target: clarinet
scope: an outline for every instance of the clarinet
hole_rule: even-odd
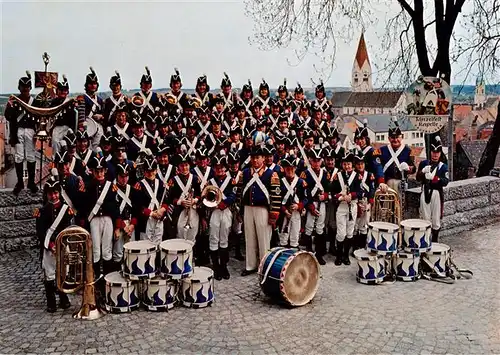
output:
[[[352,209],[351,202],[349,202],[348,205],[349,221],[352,221],[353,220],[352,213]],[[349,186],[347,181],[346,188],[346,196],[350,194],[350,191]]]

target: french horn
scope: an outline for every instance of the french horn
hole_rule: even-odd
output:
[[[133,95],[130,101],[132,105],[136,108],[141,108],[145,106],[145,101],[143,97],[138,95]]]

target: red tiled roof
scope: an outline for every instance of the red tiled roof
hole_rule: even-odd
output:
[[[364,33],[362,33],[359,42],[355,58],[360,68],[361,68],[366,60],[369,64],[369,59],[368,55],[365,41],[364,37]]]

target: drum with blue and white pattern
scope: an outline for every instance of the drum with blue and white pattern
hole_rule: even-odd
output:
[[[374,252],[370,252],[364,249],[359,249],[354,251],[354,255],[357,261],[358,265],[358,270],[356,274],[356,278],[358,282],[365,284],[370,284],[370,285],[382,283],[386,274],[385,260],[384,255],[378,254]]]
[[[158,276],[152,279],[148,279],[144,281],[143,303],[149,311],[165,311],[173,308],[177,299],[177,293],[178,287],[175,281],[163,279]]]
[[[401,221],[402,245],[405,251],[410,252],[425,252],[430,250],[432,245],[431,228],[431,223],[428,221],[420,219],[409,219]]]
[[[139,241],[130,241],[124,245],[124,256],[122,268],[123,275],[132,280],[137,280],[151,278],[155,277],[157,273],[156,259],[157,257],[157,248],[156,244],[145,240]]]
[[[180,279],[189,277],[193,272],[193,250],[194,242],[183,239],[169,239],[171,240],[166,240],[160,243],[161,261],[160,271],[163,278]]]
[[[397,250],[398,244],[399,227],[398,225],[386,222],[371,222],[368,224],[367,243],[366,250],[382,255],[394,254]]]
[[[181,284],[181,292],[180,296],[182,300],[183,305],[187,307],[198,308],[203,308],[211,305],[214,300],[214,275],[213,270],[207,267],[194,267],[191,277],[182,279]]]
[[[433,272],[437,274],[442,277],[446,277],[449,270],[449,266],[450,248],[448,245],[440,243],[433,243],[430,251],[423,254],[422,259],[422,266],[428,271]]]
[[[137,289],[138,283],[125,278],[118,272],[113,272],[105,275],[105,307],[108,312],[117,313],[122,313],[129,312],[138,308],[140,303]]]
[[[410,253],[400,252],[395,256],[395,260],[393,262],[393,270],[396,276],[396,279],[403,281],[416,281],[419,277],[419,273],[420,257],[419,253]]]

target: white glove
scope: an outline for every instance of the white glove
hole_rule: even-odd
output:
[[[433,178],[431,173],[430,172],[426,172],[425,174],[425,178],[428,180],[432,180],[432,178]]]
[[[409,165],[405,162],[404,162],[400,164],[400,170],[403,171],[408,171],[410,170]]]
[[[432,166],[428,165],[426,166],[422,169],[422,173],[427,174],[425,173],[430,173],[431,171],[431,167]]]

